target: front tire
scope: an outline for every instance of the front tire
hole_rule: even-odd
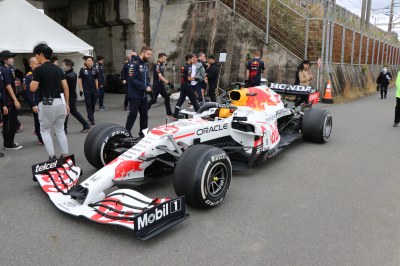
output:
[[[111,123],[105,123],[98,125],[93,129],[89,133],[86,138],[84,146],[84,150],[85,156],[89,163],[96,168],[100,169],[120,155],[112,151],[118,146],[119,139],[123,138],[127,138],[131,137],[129,131],[123,127],[119,125]]]
[[[304,113],[302,120],[302,131],[304,140],[317,143],[325,143],[329,138],[331,134],[332,130],[332,118],[328,110],[315,109],[311,109]]]
[[[179,196],[185,196],[187,203],[195,207],[202,208],[210,208],[219,205],[223,200],[229,189],[232,177],[232,166],[228,156],[222,149],[212,146],[199,144],[190,147],[182,154],[177,163],[174,171],[173,180],[175,192]]]

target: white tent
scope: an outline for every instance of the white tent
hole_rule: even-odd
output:
[[[46,42],[53,50],[57,54],[73,53],[88,54],[94,49],[89,45],[73,34],[57,23],[30,4],[24,0],[0,0],[0,19],[1,25],[8,25],[2,28],[1,33],[0,50],[10,50],[14,53],[32,53],[33,47],[40,42]]]

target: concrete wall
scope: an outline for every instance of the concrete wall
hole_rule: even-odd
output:
[[[149,1],[133,0],[100,0],[96,1],[80,0],[72,0],[70,6],[45,11],[50,17],[71,31],[86,42],[93,46],[96,54],[101,55],[105,58],[105,73],[119,73],[126,54],[126,50],[139,50],[142,45],[150,43],[150,8]]]
[[[180,49],[170,56],[170,62],[181,66],[184,62],[184,55],[189,52],[195,53],[202,51],[208,54],[214,54],[217,58],[217,62],[220,53],[227,53],[227,58],[226,62],[222,63],[221,87],[225,87],[235,80],[243,80],[245,76],[245,67],[253,52],[257,50],[262,53],[262,59],[266,62],[267,70],[263,76],[274,82],[294,82],[294,76],[295,70],[300,61],[299,59],[272,40],[269,45],[265,45],[265,35],[239,17],[234,17],[229,9],[223,5],[215,5],[215,3],[198,3],[197,6],[192,5],[192,10],[189,11],[187,21],[184,25],[184,32],[178,40],[178,46]]]

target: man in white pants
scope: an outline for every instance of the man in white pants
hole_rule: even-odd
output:
[[[41,65],[34,70],[33,77],[30,87],[31,92],[34,92],[39,89],[43,98],[38,107],[39,111],[40,131],[47,151],[49,155],[49,160],[56,159],[53,142],[51,134],[51,129],[54,127],[57,138],[61,148],[63,157],[68,155],[68,144],[64,129],[64,124],[66,116],[69,112],[69,89],[62,69],[50,62],[53,52],[51,48],[47,44],[41,43],[34,47],[33,53],[38,61]]]

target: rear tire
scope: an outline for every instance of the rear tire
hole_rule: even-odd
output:
[[[328,110],[315,109],[311,109],[304,113],[302,120],[302,132],[304,140],[317,143],[325,143],[329,138],[331,134],[332,130],[332,118]]]
[[[123,138],[127,138],[131,137],[129,131],[123,127],[119,125],[111,123],[105,123],[98,125],[93,129],[89,133],[85,140],[84,149],[85,156],[89,163],[96,168],[99,169],[110,162],[115,159],[119,155],[112,152],[111,148],[113,148],[114,144],[117,144],[119,139]]]
[[[179,196],[185,196],[187,203],[195,207],[202,208],[210,208],[219,205],[223,200],[229,188],[232,177],[232,166],[228,156],[222,149],[212,146],[199,144],[190,147],[182,154],[177,163],[174,171],[173,180],[175,192]]]

